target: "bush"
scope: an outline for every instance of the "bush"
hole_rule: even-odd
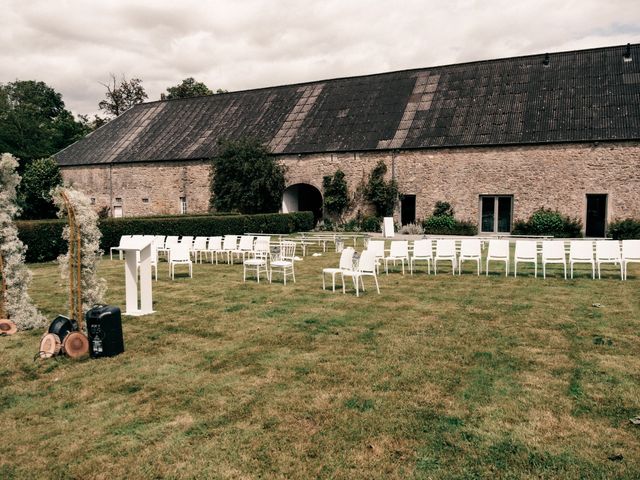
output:
[[[437,201],[434,208],[433,212],[433,216],[449,216],[454,217],[454,210],[449,202]]]
[[[365,232],[381,232],[381,220],[374,216],[369,216],[363,218],[361,222],[361,230]]]
[[[477,225],[471,222],[457,220],[454,216],[454,210],[449,202],[439,201],[435,204],[432,216],[423,221],[424,234],[445,235],[449,235],[472,236],[477,235],[478,231]]]
[[[616,240],[636,239],[640,239],[640,220],[629,218],[622,220],[617,220],[610,224],[609,223],[608,232],[611,237]]]
[[[368,182],[365,187],[364,194],[366,200],[374,206],[377,217],[391,216],[393,213],[398,194],[398,187],[396,182],[393,178],[387,182],[383,179],[387,172],[387,166],[381,159],[372,171],[371,171]]]
[[[416,235],[420,235],[424,233],[424,230],[422,226],[418,224],[413,223],[409,223],[403,226],[402,226],[398,229],[398,233],[403,234]]]
[[[333,215],[339,218],[345,211],[349,205],[348,187],[345,179],[345,175],[343,171],[338,169],[333,176],[329,175],[323,177],[324,205],[325,210],[329,215]]]
[[[56,219],[58,220],[51,220],[15,221],[18,228],[18,236],[27,248],[26,255],[26,261],[30,263],[49,261],[55,259],[60,255],[66,253],[68,249],[67,242],[62,239],[62,231],[67,221]]]
[[[425,234],[440,235],[449,235],[472,236],[477,235],[478,231],[477,227],[474,223],[466,221],[460,221],[449,215],[434,216],[425,219],[422,225]]]
[[[514,222],[514,225],[511,233],[517,235],[549,235],[560,238],[575,238],[582,237],[582,224],[578,219],[572,218],[550,209],[541,208],[532,214],[530,218],[526,221],[518,220]]]
[[[106,252],[111,246],[117,246],[122,235],[145,234],[150,235],[177,235],[212,236],[230,234],[241,234],[247,232],[283,234],[311,230],[314,224],[312,212],[295,212],[287,214],[269,214],[247,215],[150,217],[113,218],[101,219],[98,225],[102,234],[101,247]],[[17,221],[20,239],[28,246],[26,257],[28,262],[38,262],[54,260],[59,255],[67,251],[67,245],[61,236],[66,220],[48,220],[46,221]]]

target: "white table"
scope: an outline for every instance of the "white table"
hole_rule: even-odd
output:
[[[152,239],[146,238],[138,238],[134,239],[129,239],[117,248],[125,254],[125,278],[126,308],[125,315],[140,316],[154,313],[153,309],[152,292],[152,278],[151,257]],[[138,277],[138,257],[139,259],[139,280]],[[141,293],[138,297],[138,291]]]

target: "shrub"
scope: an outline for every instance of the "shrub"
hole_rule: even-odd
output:
[[[466,221],[460,221],[449,215],[434,216],[434,215],[426,219],[423,223],[424,234],[445,235],[451,235],[472,236],[477,235],[478,231],[477,227],[474,223]]]
[[[478,231],[477,225],[471,222],[457,220],[454,216],[454,210],[449,202],[439,201],[435,204],[432,216],[424,220],[422,225],[425,234],[446,235],[451,235],[472,236],[477,235]]]
[[[314,224],[313,212],[296,212],[285,214],[268,214],[246,215],[149,217],[114,218],[100,219],[99,226],[102,236],[101,248],[105,251],[110,247],[118,245],[121,235],[143,234],[154,235],[180,235],[209,236],[231,234],[241,234],[247,232],[283,234],[311,230]],[[17,221],[20,239],[28,246],[26,257],[28,262],[39,262],[53,260],[59,255],[67,251],[67,244],[62,238],[62,229],[66,223],[61,220],[47,220],[43,221]]]
[[[449,202],[437,201],[434,208],[433,212],[433,216],[449,216],[454,217],[454,210]]]
[[[48,261],[56,259],[60,255],[65,254],[68,250],[67,242],[62,237],[62,231],[67,222],[63,220],[34,220],[32,221],[17,221],[18,235],[27,248],[26,253],[26,261],[30,263]]]
[[[367,216],[362,219],[361,224],[361,230],[367,232],[381,232],[381,223],[380,219],[374,216]]]
[[[518,235],[549,235],[560,238],[572,238],[581,237],[582,224],[578,219],[572,218],[550,209],[541,208],[533,213],[527,221],[517,220],[513,225],[512,233]]]
[[[399,228],[398,233],[403,234],[416,235],[420,235],[424,233],[424,230],[422,226],[418,224],[413,223],[409,223]]]
[[[389,180],[388,182],[383,179],[387,171],[387,166],[381,159],[374,169],[370,172],[369,180],[364,190],[364,197],[375,207],[376,216],[380,217],[391,216],[394,210],[396,201],[398,194],[398,186],[394,179]]]
[[[342,170],[338,169],[333,176],[329,175],[323,177],[324,207],[328,214],[340,217],[349,206],[348,188],[344,173]]]
[[[640,239],[640,220],[629,218],[622,220],[617,220],[610,224],[609,223],[608,232],[611,237],[616,240],[635,239]]]

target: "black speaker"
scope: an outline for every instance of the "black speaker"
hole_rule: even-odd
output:
[[[66,336],[69,332],[78,331],[78,325],[76,320],[72,320],[62,315],[58,315],[52,322],[49,327],[48,333],[52,333],[57,335],[62,342]]]
[[[122,329],[121,312],[119,307],[114,306],[96,305],[88,311],[85,316],[89,342],[90,354],[92,358],[108,357],[117,355],[124,352],[124,343]]]

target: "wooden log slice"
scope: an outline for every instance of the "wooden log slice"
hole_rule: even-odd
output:
[[[0,334],[11,335],[17,332],[17,327],[15,323],[8,319],[0,319]]]
[[[60,353],[62,345],[60,339],[56,334],[51,333],[47,333],[43,335],[40,343],[39,356],[42,358],[50,358]]]
[[[83,333],[75,331],[68,334],[63,341],[62,348],[65,354],[72,358],[76,359],[84,356],[89,354],[89,343],[87,337]]]

